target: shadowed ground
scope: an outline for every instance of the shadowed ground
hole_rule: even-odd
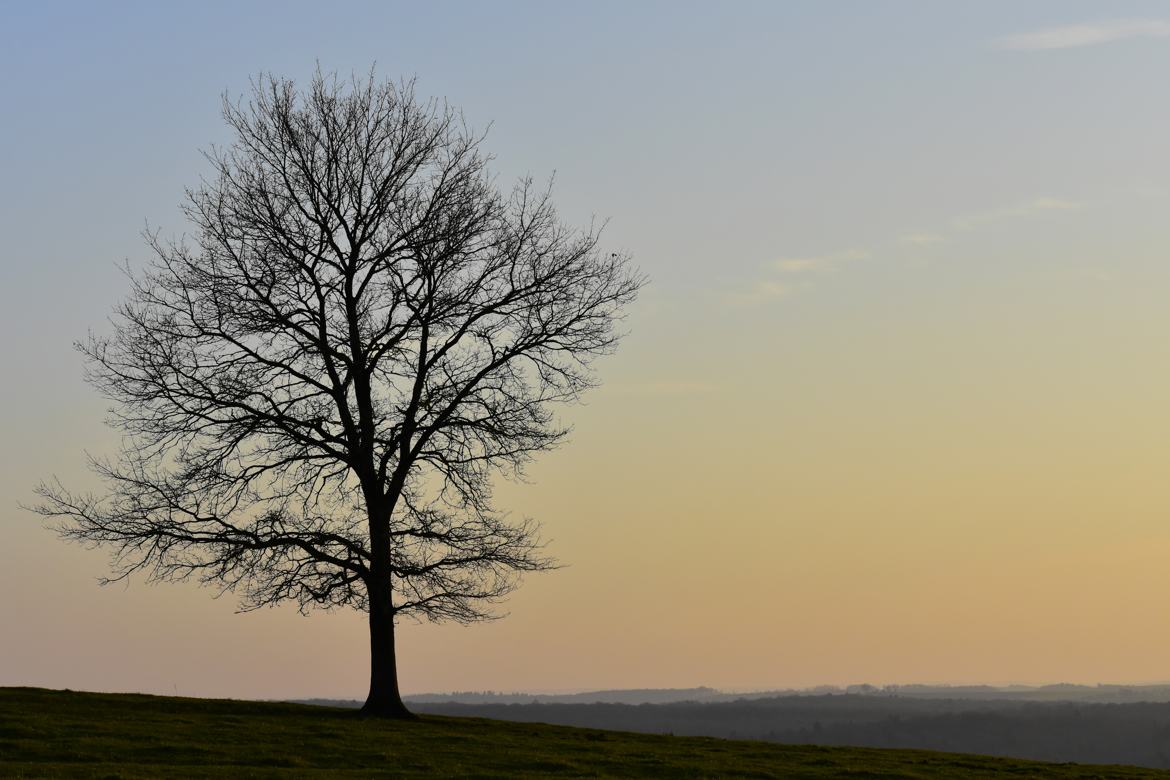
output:
[[[706,738],[638,734],[486,720],[428,716],[412,722],[365,721],[350,710],[284,704],[7,688],[0,690],[0,777],[83,777],[104,778],[189,777],[507,777],[530,776],[598,777],[913,778],[1170,778],[1170,773],[1136,768],[1043,763],[921,751],[790,746]]]

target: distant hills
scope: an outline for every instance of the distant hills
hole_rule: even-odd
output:
[[[963,686],[901,685],[877,686],[863,684],[844,687],[825,686],[809,689],[783,689],[747,692],[727,692],[708,687],[657,689],[620,689],[570,693],[545,694],[490,692],[462,692],[417,694],[404,697],[408,702],[423,703],[507,704],[584,704],[603,703],[626,704],[660,704],[682,702],[727,702],[781,697],[838,695],[893,696],[908,698],[1120,703],[1145,702],[1170,702],[1170,684],[1137,686],[1056,684],[1040,686],[1001,686],[979,685]]]

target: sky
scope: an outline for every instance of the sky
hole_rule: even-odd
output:
[[[630,253],[651,282],[631,310],[622,349],[599,366],[603,386],[563,416],[575,429],[568,444],[536,461],[527,483],[498,486],[501,507],[539,520],[564,568],[528,577],[499,621],[467,627],[404,623],[398,634],[403,691],[555,691],[632,687],[775,688],[857,683],[1170,682],[1170,263],[1170,8],[1161,2],[856,2],[336,3],[325,16],[319,3],[0,3],[0,345],[6,362],[0,394],[0,684],[252,698],[364,696],[368,681],[366,622],[354,612],[299,614],[291,606],[237,615],[234,599],[189,585],[99,584],[108,555],[62,542],[25,509],[36,482],[54,475],[73,487],[95,487],[84,453],[113,453],[119,444],[70,344],[96,329],[127,290],[118,264],[145,261],[144,226],[182,235],[182,193],[208,171],[200,150],[231,140],[219,115],[220,95],[242,96],[260,70],[305,81],[315,69],[417,78],[418,93],[446,99],[487,135],[500,181],[553,175],[561,217],[575,225],[608,218],[605,245]]]

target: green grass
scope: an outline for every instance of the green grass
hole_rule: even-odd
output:
[[[506,778],[532,776],[693,778],[700,777],[803,778],[1170,778],[1170,773],[1136,768],[1044,763],[922,751],[788,746],[757,742],[637,734],[486,720],[426,716],[414,722],[391,722],[361,719],[354,711],[287,704],[91,693],[23,688],[0,688],[0,777],[156,778],[160,777],[253,778],[282,777],[428,777]]]

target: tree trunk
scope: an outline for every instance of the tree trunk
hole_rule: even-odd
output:
[[[387,582],[384,588],[371,587],[369,595],[370,659],[371,670],[370,687],[367,699],[361,710],[364,715],[406,719],[415,717],[406,707],[401,698],[398,686],[395,650],[394,619],[390,598],[389,587]]]

